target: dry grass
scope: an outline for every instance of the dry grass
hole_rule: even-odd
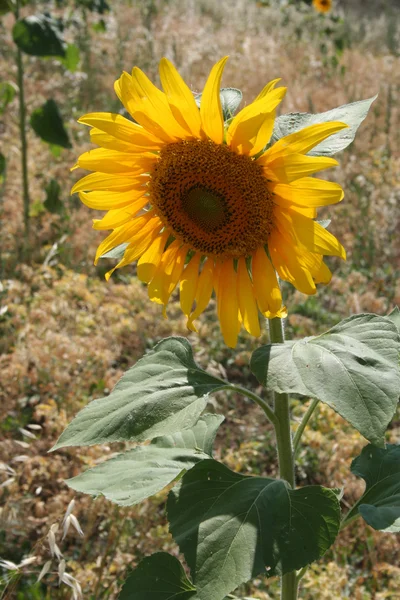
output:
[[[398,238],[400,215],[399,97],[400,93],[399,31],[391,25],[395,8],[375,18],[372,11],[361,20],[346,12],[343,24],[331,26],[347,43],[337,67],[325,60],[335,54],[331,37],[323,32],[322,19],[308,10],[267,8],[249,0],[185,0],[118,2],[106,18],[106,34],[93,34],[87,72],[67,73],[57,61],[25,57],[28,113],[51,96],[60,103],[74,146],[55,159],[47,147],[29,131],[30,192],[33,209],[30,265],[20,263],[22,213],[16,100],[8,107],[1,123],[2,150],[9,162],[3,202],[1,256],[3,279],[0,289],[1,304],[7,308],[0,317],[1,418],[0,461],[6,466],[2,476],[0,557],[16,562],[35,554],[36,562],[21,568],[21,574],[6,585],[3,598],[50,599],[70,598],[71,590],[65,585],[57,586],[56,560],[41,584],[33,584],[50,553],[47,535],[51,525],[61,521],[72,495],[63,481],[121,449],[122,445],[46,453],[77,409],[111,389],[123,371],[164,335],[188,335],[176,304],[171,306],[167,322],[128,268],[107,285],[102,278],[106,267],[92,267],[93,254],[101,236],[89,227],[94,213],[68,199],[69,188],[82,173],[68,172],[77,155],[90,147],[88,132],[74,121],[87,110],[118,110],[111,86],[121,70],[137,64],[157,80],[157,60],[164,55],[172,59],[194,91],[200,91],[212,63],[223,54],[230,54],[223,85],[241,88],[248,103],[268,80],[280,76],[289,88],[283,111],[320,111],[379,92],[379,97],[352,147],[340,156],[341,166],[333,175],[346,189],[345,201],[331,211],[332,229],[348,249],[348,263],[341,265],[331,262],[336,271],[332,284],[310,299],[287,289],[290,335],[310,335],[355,312],[368,311],[384,314],[400,300],[400,248]],[[63,542],[59,531],[56,535],[69,573],[81,583],[84,599],[115,598],[128,568],[137,564],[141,557],[160,549],[176,552],[166,525],[164,493],[132,509],[117,508],[106,501],[77,495],[74,512],[83,527],[83,539],[71,528]],[[358,523],[340,535],[332,550],[305,576],[302,597],[307,600],[346,598],[360,600],[399,598],[400,571],[395,565],[399,548],[396,537],[380,534]],[[349,506],[363,487],[349,472],[349,463],[365,442],[329,409],[321,408],[313,426],[307,431],[299,462],[299,480],[305,483],[321,483],[345,487],[344,507]],[[248,473],[276,474],[276,460],[270,429],[261,423],[258,409],[239,398],[218,396],[211,408],[228,414],[217,440],[218,455],[230,467]],[[199,336],[190,335],[200,363],[216,370],[221,362],[230,379],[255,385],[247,365],[254,342],[243,333],[237,354],[222,345],[212,307],[202,322]],[[53,176],[62,187],[66,210],[63,216],[51,215],[42,210],[44,184]],[[0,67],[3,79],[16,80],[10,37],[12,19],[4,16],[0,34],[3,51]],[[243,586],[243,592],[256,594],[262,600],[277,598],[277,582],[259,580],[254,588]],[[392,441],[398,440],[399,424],[396,420],[389,434]],[[294,410],[297,419],[305,409],[300,402]],[[326,39],[326,55],[321,51],[321,39]],[[72,41],[73,27],[66,31]]]

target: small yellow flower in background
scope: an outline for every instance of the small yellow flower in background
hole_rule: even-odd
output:
[[[331,135],[347,126],[343,123],[331,122],[314,125],[284,137],[265,151],[273,131],[276,108],[285,95],[286,88],[276,86],[280,79],[268,83],[254,100],[225,125],[220,98],[220,82],[227,58],[223,58],[212,68],[201,97],[201,104],[198,110],[193,94],[172,64],[165,58],[160,61],[160,76],[164,92],[155,87],[141,70],[135,66],[131,75],[125,72],[115,84],[116,93],[135,122],[113,113],[93,113],[83,116],[79,121],[92,127],[90,140],[102,147],[82,154],[76,166],[94,171],[76,183],[71,193],[78,192],[83,203],[90,208],[109,211],[101,220],[94,220],[94,229],[114,231],[99,245],[95,261],[120,244],[127,243],[123,257],[114,269],[136,262],[138,278],[148,284],[149,299],[166,307],[173,291],[179,283],[181,308],[188,320],[188,327],[195,331],[194,322],[206,308],[215,290],[218,316],[226,345],[234,347],[242,324],[251,335],[260,336],[259,311],[268,318],[285,314],[276,273],[305,294],[315,294],[317,283],[328,283],[332,275],[323,261],[323,255],[345,256],[345,251],[337,239],[314,220],[317,208],[342,201],[343,191],[338,184],[310,177],[313,173],[339,164],[333,158],[306,156],[311,149]]]
[[[316,10],[322,13],[326,13],[330,11],[332,7],[332,0],[313,0],[313,5]]]

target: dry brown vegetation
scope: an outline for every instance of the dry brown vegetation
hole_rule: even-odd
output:
[[[103,34],[90,29],[90,49],[77,72],[70,73],[56,60],[25,57],[28,113],[51,96],[59,101],[74,147],[55,158],[45,144],[29,131],[29,169],[32,212],[29,260],[22,261],[22,210],[17,100],[10,104],[0,123],[1,149],[9,165],[1,202],[0,285],[0,465],[0,557],[18,564],[29,556],[37,557],[13,576],[5,569],[2,580],[3,599],[62,599],[71,597],[71,588],[58,584],[56,559],[41,583],[35,583],[42,567],[50,558],[48,531],[53,524],[60,523],[56,538],[66,562],[66,570],[81,583],[84,599],[115,598],[127,571],[144,556],[160,549],[176,552],[165,518],[165,492],[135,508],[118,508],[105,500],[76,495],[74,512],[83,528],[83,538],[72,526],[62,542],[62,521],[73,494],[63,481],[119,451],[121,445],[47,452],[72,416],[91,399],[107,393],[123,372],[160,338],[172,334],[189,335],[176,303],[169,307],[169,320],[163,320],[158,306],[149,303],[146,291],[136,280],[132,268],[126,268],[107,284],[103,277],[106,267],[91,265],[101,235],[89,227],[94,214],[69,196],[69,189],[82,172],[69,172],[78,154],[90,148],[88,132],[74,121],[88,110],[120,110],[113,94],[113,80],[137,63],[157,82],[157,62],[162,55],[172,59],[193,90],[200,91],[211,65],[222,55],[230,54],[223,84],[240,88],[249,102],[269,79],[281,76],[288,89],[283,111],[320,111],[380,93],[354,144],[339,157],[341,165],[332,176],[346,189],[345,201],[330,211],[332,229],[348,250],[347,264],[329,263],[335,270],[334,282],[311,299],[285,288],[289,312],[288,335],[309,335],[325,329],[344,316],[363,311],[385,314],[400,301],[400,155],[399,150],[400,62],[400,15],[395,3],[383,3],[379,11],[360,12],[351,0],[341,3],[342,23],[322,19],[309,8],[267,6],[248,0],[144,0],[133,2],[118,0],[104,18],[107,28]],[[380,534],[358,522],[341,534],[330,552],[305,575],[301,598],[308,600],[336,599],[367,600],[400,599],[399,543],[397,536]],[[299,481],[344,487],[343,510],[353,503],[363,486],[349,472],[350,462],[366,442],[332,411],[322,406],[304,438],[298,473]],[[258,409],[239,397],[216,395],[209,408],[228,415],[217,439],[217,454],[229,467],[248,473],[276,474],[276,461],[271,431],[262,422]],[[232,380],[256,386],[247,364],[255,342],[243,333],[236,352],[223,347],[212,305],[203,318],[199,335],[190,334],[198,362],[211,370],[222,369]],[[14,20],[7,14],[0,24],[0,69],[2,80],[16,80],[10,31]],[[65,209],[61,217],[43,210],[44,186],[53,177],[61,184]],[[260,579],[240,591],[264,600],[278,598],[276,581]],[[400,422],[393,421],[387,439],[398,443]],[[305,411],[304,402],[296,401],[295,419]],[[334,37],[343,41],[343,53],[338,55]],[[65,32],[72,39],[83,28]],[[61,16],[71,8],[57,8]],[[100,18],[91,15],[89,25]]]

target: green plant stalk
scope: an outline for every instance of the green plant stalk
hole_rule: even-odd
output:
[[[319,399],[313,399],[310,405],[302,419],[293,439],[293,453],[295,457],[299,448],[301,437],[314,411],[319,403]]]
[[[23,207],[25,234],[25,244],[29,246],[29,232],[30,226],[29,213],[30,207],[29,190],[28,167],[27,165],[28,149],[26,133],[26,112],[24,92],[24,72],[22,54],[21,50],[17,47],[16,61],[17,65],[17,77],[19,93],[19,124],[21,147],[21,163],[22,173],[23,195]],[[15,14],[15,18],[18,19],[19,15],[19,2],[17,2],[17,8]]]
[[[277,443],[279,469],[280,477],[288,482],[293,489],[295,487],[294,466],[294,462],[292,442],[290,422],[290,406],[288,393],[275,393],[274,397],[275,401],[274,413],[278,419],[278,424],[275,428]],[[281,582],[281,600],[297,600],[298,582],[295,571],[283,575]],[[284,343],[283,321],[279,318],[274,318],[269,321],[269,325],[270,339],[271,343]]]

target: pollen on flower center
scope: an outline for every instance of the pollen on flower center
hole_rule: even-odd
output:
[[[266,243],[273,226],[273,203],[262,168],[249,156],[236,154],[225,145],[220,145],[208,140],[182,140],[166,146],[161,150],[159,160],[151,173],[150,192],[151,202],[164,223],[172,229],[177,239],[191,245],[192,249],[208,255],[219,257],[230,257],[248,256],[260,246]]]

